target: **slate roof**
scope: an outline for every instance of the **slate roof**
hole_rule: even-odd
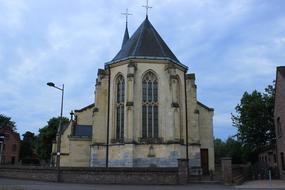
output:
[[[82,136],[87,137],[91,137],[92,135],[92,125],[76,125],[74,129],[74,133],[73,136],[84,137]]]
[[[127,42],[129,39],[129,34],[127,24],[126,27],[125,32],[122,44],[122,47],[120,48],[124,48],[123,47]]]
[[[186,66],[181,64],[180,62],[164,41],[156,30],[150,22],[147,16],[146,18],[140,26],[128,41],[122,43],[124,44],[119,52],[109,64],[130,58],[138,58],[161,59],[165,59],[170,60],[186,68],[188,68]]]
[[[95,104],[93,103],[79,110],[74,110],[74,112],[82,112],[95,106]]]

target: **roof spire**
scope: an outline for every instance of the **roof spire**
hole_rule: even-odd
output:
[[[146,10],[146,18],[148,18],[148,10],[152,8],[153,7],[149,6],[149,0],[146,0],[146,5],[141,6],[144,7]]]
[[[127,8],[125,13],[121,13],[121,14],[126,16],[126,28],[128,24],[128,17],[131,15],[133,15],[129,13],[128,9]]]
[[[133,15],[129,13],[127,8],[125,13],[121,13],[121,14],[126,16],[126,27],[124,36],[122,44],[122,48],[125,44],[129,39],[128,24],[128,16],[131,15]]]

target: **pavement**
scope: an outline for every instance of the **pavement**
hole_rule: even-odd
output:
[[[269,180],[257,180],[255,181],[248,181],[243,184],[239,186],[236,186],[236,188],[246,189],[244,188],[250,189],[254,188],[263,189],[261,188],[270,189],[285,189],[285,181],[283,180],[272,180],[272,183],[269,182]]]
[[[155,186],[147,185],[149,186],[141,185],[105,185],[83,184],[57,183],[46,182],[34,181],[20,180],[0,178],[0,190],[113,190],[111,189],[118,190],[142,190],[146,189],[153,190],[234,190],[243,189],[247,190],[260,189],[268,189],[268,183],[260,181],[248,182],[243,185],[234,187],[232,186],[225,186],[217,184],[195,184],[181,185]],[[284,189],[285,185],[284,181],[273,181],[273,187],[279,187],[275,189]]]

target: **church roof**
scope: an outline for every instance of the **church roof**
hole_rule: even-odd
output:
[[[127,42],[129,39],[129,34],[127,24],[126,27],[125,32],[122,44],[122,49],[123,47]]]
[[[136,31],[126,43],[125,41],[125,37],[123,43],[124,44],[119,52],[109,64],[123,60],[125,60],[131,58],[139,58],[160,59],[165,59],[170,60],[186,68],[188,68],[180,63],[180,62],[164,41],[156,30],[150,22],[147,16],[146,18]]]

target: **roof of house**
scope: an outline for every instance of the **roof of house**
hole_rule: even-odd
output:
[[[206,109],[210,111],[214,111],[214,108],[211,108],[198,101],[197,100],[197,104]]]
[[[164,41],[148,19],[148,17],[146,17],[146,18],[136,31],[129,40],[125,41],[127,39],[126,34],[126,30],[122,48],[109,64],[130,58],[137,58],[158,59],[169,60],[182,66],[186,68],[188,68],[186,66],[181,64],[180,62]]]
[[[93,103],[83,108],[78,110],[74,110],[74,112],[81,112],[91,108],[95,106],[95,104]]]

